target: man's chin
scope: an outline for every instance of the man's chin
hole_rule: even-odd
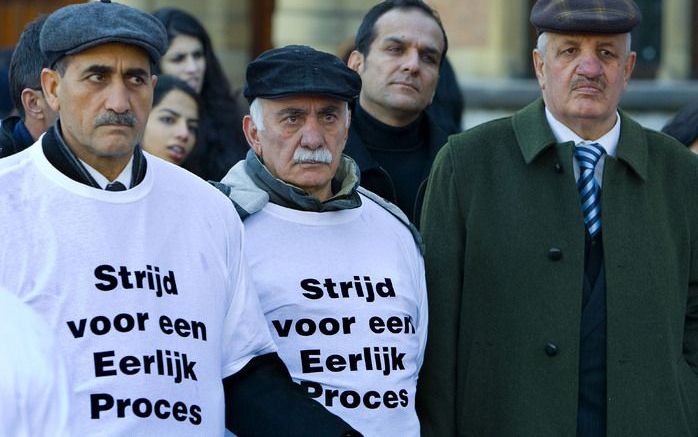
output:
[[[137,142],[130,140],[123,139],[122,141],[112,141],[98,142],[93,145],[93,147],[99,155],[105,158],[117,158],[132,154]]]
[[[398,96],[393,96],[395,97],[392,102],[392,108],[398,111],[405,113],[414,113],[416,114],[422,112],[426,108],[427,104],[422,101],[421,99],[417,99],[413,96],[403,95]]]
[[[289,183],[302,187],[319,187],[330,183],[333,177],[327,169],[317,167],[313,169],[311,168],[304,170],[300,173]]]

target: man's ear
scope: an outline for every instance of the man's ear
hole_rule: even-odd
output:
[[[261,143],[259,137],[259,131],[253,121],[251,115],[246,115],[243,119],[243,130],[248,143],[258,156],[262,157],[262,150]]]
[[[358,73],[363,67],[365,60],[365,58],[363,54],[356,50],[353,50],[350,55],[347,61],[347,66]]]
[[[59,112],[60,108],[60,105],[58,97],[60,86],[61,77],[58,71],[45,68],[41,71],[41,84],[44,96],[51,109],[55,112]]]
[[[628,54],[628,57],[624,66],[624,86],[627,86],[629,80],[634,69],[636,62],[637,56],[636,52],[632,51]]]
[[[533,49],[532,56],[533,64],[538,82],[541,89],[545,88],[544,60],[544,55],[537,49]]]
[[[45,116],[43,109],[40,103],[40,101],[43,97],[40,91],[28,88],[22,89],[21,97],[21,101],[26,117],[30,117],[37,120],[43,120]]]
[[[347,107],[347,122],[345,132],[343,137],[341,150],[339,152],[340,154],[343,153],[346,146],[346,142],[348,141],[349,129],[351,124],[352,112]]]
[[[154,74],[152,74],[151,77],[151,87],[154,93],[154,90],[157,84],[158,80],[158,76]]]

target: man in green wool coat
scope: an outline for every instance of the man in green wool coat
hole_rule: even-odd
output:
[[[698,160],[675,140],[642,127],[616,107],[635,65],[636,54],[630,50],[630,31],[640,20],[640,10],[632,0],[537,0],[530,17],[540,36],[532,59],[543,96],[511,117],[488,123],[451,138],[435,160],[422,214],[430,306],[430,326],[425,361],[420,377],[417,404],[424,436],[610,436],[698,436]]]

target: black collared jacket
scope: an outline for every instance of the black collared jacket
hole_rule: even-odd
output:
[[[346,145],[343,153],[352,158],[360,168],[360,185],[365,188],[381,196],[391,202],[397,205],[397,197],[394,181],[388,173],[372,156],[366,145],[365,139],[361,137],[355,126],[356,121],[352,120]],[[440,149],[446,143],[448,136],[444,130],[438,126],[429,113],[425,112],[424,116],[426,120],[429,152],[429,162],[422,175],[418,175],[421,181],[412,211],[406,213],[411,221],[418,226],[427,181],[433,160]]]

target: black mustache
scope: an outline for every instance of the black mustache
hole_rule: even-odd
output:
[[[123,125],[133,127],[136,121],[135,116],[131,113],[122,113],[108,112],[98,116],[95,121],[95,127],[98,127],[106,125]]]

